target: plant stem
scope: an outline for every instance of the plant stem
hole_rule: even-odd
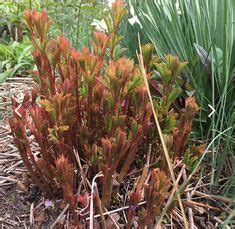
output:
[[[180,195],[180,194],[178,191],[178,185],[177,185],[174,173],[173,168],[170,157],[168,151],[160,125],[158,121],[157,114],[156,114],[153,102],[150,91],[146,74],[144,66],[142,53],[139,35],[138,33],[138,37],[140,54],[138,57],[142,74],[147,90],[153,113],[154,117],[157,127],[160,138],[163,148],[167,162],[172,179],[174,187],[177,193],[177,197],[182,214],[184,222],[185,229],[188,229],[188,226],[185,213]]]

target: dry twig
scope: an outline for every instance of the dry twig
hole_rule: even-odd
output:
[[[138,39],[139,45],[140,55],[137,55],[139,62],[142,74],[148,94],[152,109],[155,121],[160,138],[163,148],[163,149],[166,159],[171,176],[173,183],[175,189],[177,194],[177,198],[182,214],[184,222],[185,229],[188,229],[188,226],[182,202],[179,191],[178,190],[178,185],[177,185],[174,173],[173,168],[169,154],[164,138],[158,119],[157,114],[156,114],[152,98],[149,87],[148,82],[147,76],[145,71],[141,47],[139,33],[138,35]],[[161,217],[158,222],[158,226],[159,226],[162,219]]]

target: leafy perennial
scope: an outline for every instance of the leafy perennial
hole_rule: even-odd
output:
[[[65,37],[61,36],[53,40],[49,38],[48,34],[51,23],[47,16],[46,11],[39,13],[35,11],[25,11],[24,18],[29,30],[33,46],[33,57],[38,70],[32,73],[34,79],[39,85],[32,90],[31,96],[26,93],[23,104],[19,104],[12,98],[12,105],[14,116],[10,122],[16,144],[34,182],[50,197],[63,195],[70,204],[71,209],[74,213],[74,203],[75,197],[74,192],[76,185],[74,181],[75,171],[78,167],[76,153],[90,164],[93,172],[103,171],[102,183],[102,206],[108,206],[110,201],[113,183],[113,175],[117,175],[118,183],[122,182],[138,150],[140,144],[143,143],[145,134],[149,128],[151,112],[145,88],[142,82],[140,70],[133,61],[122,56],[117,56],[114,51],[115,47],[122,38],[117,34],[117,28],[126,11],[121,0],[113,4],[112,17],[105,19],[109,29],[109,34],[94,31],[92,44],[93,52],[88,48],[84,47],[81,52],[72,48]],[[40,158],[35,158],[31,149],[30,141],[27,136],[28,130],[32,133],[40,148]]]
[[[112,198],[114,182],[122,183],[141,146],[147,144],[154,139],[157,149],[160,143],[155,128],[151,121],[152,112],[146,89],[143,83],[140,68],[134,64],[134,61],[123,56],[123,49],[117,44],[124,38],[118,35],[118,27],[126,11],[122,1],[118,0],[113,4],[111,16],[104,18],[109,32],[93,32],[92,49],[85,47],[80,51],[73,49],[66,38],[61,36],[51,40],[48,34],[51,24],[46,12],[26,11],[24,17],[33,45],[33,55],[37,70],[31,73],[37,85],[30,93],[25,94],[24,101],[20,104],[12,97],[13,118],[9,120],[16,145],[33,181],[49,198],[62,197],[69,203],[75,225],[80,223],[77,216],[76,209],[78,203],[88,203],[87,191],[84,197],[77,192],[80,178],[82,182],[81,159],[89,165],[90,176],[102,171],[101,183],[102,191],[101,203],[103,208],[108,207]],[[168,55],[165,60],[161,60],[153,55],[153,46],[146,45],[143,49],[144,62],[150,79],[157,70],[160,76],[157,80],[157,89],[156,108],[163,131],[168,139],[168,146],[172,153],[172,160],[183,156],[186,149],[186,143],[192,127],[192,121],[198,110],[194,98],[186,99],[186,107],[180,111],[180,119],[174,109],[174,103],[180,94],[180,88],[176,83],[182,70],[186,63],[181,63],[178,58]],[[160,211],[167,196],[170,182],[167,178],[168,171],[163,165],[160,170],[153,170],[149,184],[140,183],[130,197],[131,206],[136,206],[143,197],[142,193],[143,189],[147,205],[139,219],[140,225],[149,225],[154,223],[154,219]],[[30,131],[39,146],[40,156],[36,157],[33,153],[31,147],[32,140],[27,136]],[[129,211],[128,219],[130,227],[135,211]],[[78,179],[77,170],[81,171],[81,177]],[[188,155],[186,161],[191,161]]]

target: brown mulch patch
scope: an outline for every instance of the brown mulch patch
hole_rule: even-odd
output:
[[[25,227],[29,226],[28,221],[29,215],[30,203],[26,201],[25,202],[24,194],[18,190],[17,189],[15,184],[10,184],[12,185],[5,185],[7,186],[0,187],[0,204],[1,208],[0,215],[0,223],[3,229],[4,228],[14,228]]]
[[[22,174],[26,172],[26,170],[23,165],[23,161],[21,159],[17,149],[14,145],[12,137],[10,133],[10,129],[8,123],[8,119],[11,115],[11,106],[10,108],[11,100],[11,96],[14,96],[18,101],[22,101],[25,90],[26,92],[33,84],[32,79],[28,78],[13,78],[3,83],[0,87],[0,225],[4,228],[25,228],[29,226],[29,215],[30,203],[31,202],[27,201],[28,189],[22,182]]]

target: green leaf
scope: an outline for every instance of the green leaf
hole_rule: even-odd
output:
[[[116,45],[114,49],[113,55],[115,60],[123,56],[124,54],[127,49],[126,48],[122,48],[120,45]]]
[[[62,125],[64,126],[60,126],[58,130],[59,130],[60,133],[62,133],[69,130],[69,126],[67,125]]]
[[[171,92],[168,98],[168,101],[171,102],[172,102],[178,98],[178,97],[182,92],[182,90],[178,87],[174,87]]]
[[[40,103],[44,108],[46,111],[47,112],[50,114],[54,122],[56,119],[56,113],[55,108],[51,101],[49,100],[44,99],[46,100],[41,100]]]
[[[48,128],[49,134],[49,140],[57,144],[59,144],[59,141],[58,138],[59,140],[57,132],[55,128]]]
[[[80,94],[82,98],[87,98],[88,94],[88,87],[89,86],[85,85],[82,87],[78,88],[79,94]]]

